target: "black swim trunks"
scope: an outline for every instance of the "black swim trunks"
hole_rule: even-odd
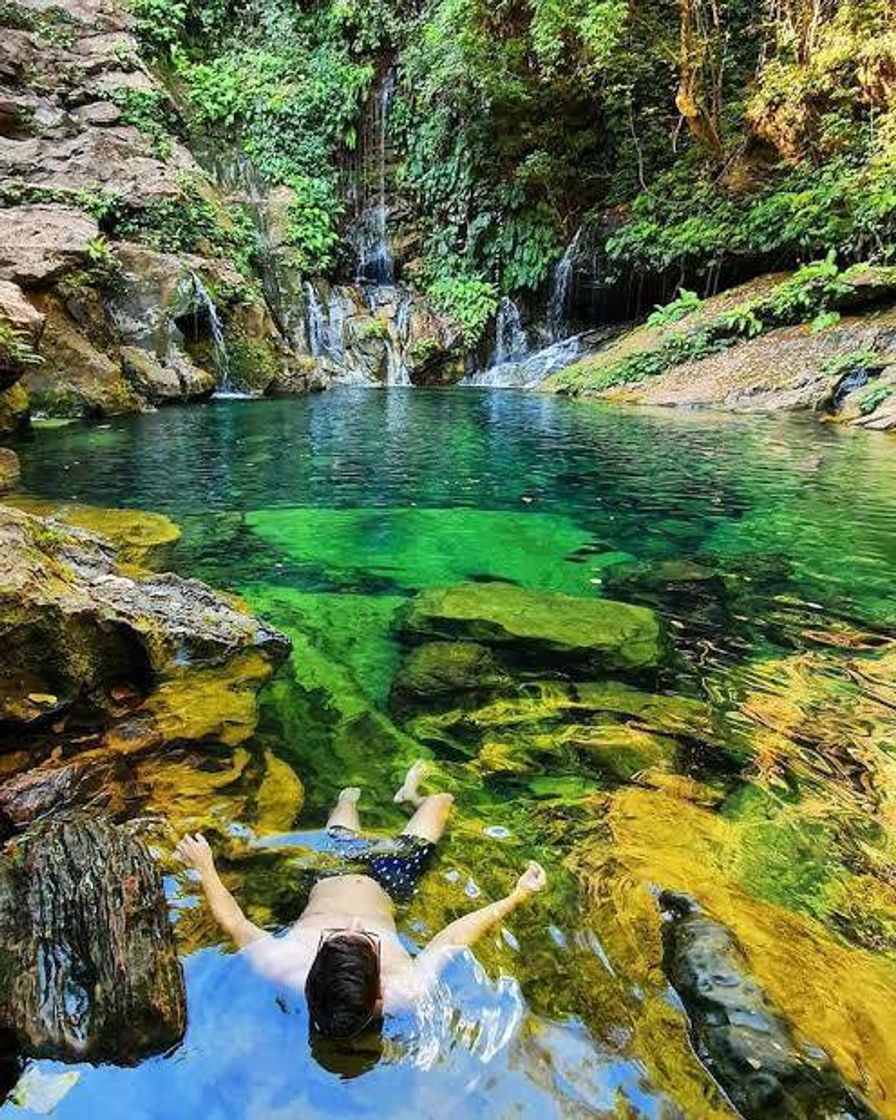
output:
[[[420,837],[404,834],[389,839],[369,838],[343,826],[334,826],[327,829],[328,851],[346,865],[335,873],[343,874],[355,869],[377,881],[394,901],[403,902],[412,896],[436,849],[435,844]]]

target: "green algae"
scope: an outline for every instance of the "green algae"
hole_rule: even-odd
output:
[[[465,509],[299,509],[253,511],[246,516],[246,523],[259,538],[295,562],[321,564],[332,581],[362,584],[376,578],[397,588],[412,589],[439,586],[467,579],[503,579],[548,590],[585,594],[589,589],[590,569],[565,558],[590,542],[590,534],[568,518],[533,512],[522,513]]]
[[[521,655],[536,661],[541,653],[566,655],[570,659],[584,658],[606,669],[637,669],[656,665],[660,656],[660,633],[658,620],[651,610],[608,600],[578,598],[551,592],[538,592],[492,582],[460,584],[454,587],[432,589],[419,593],[399,619],[399,627],[405,635],[452,640],[461,639],[517,649]]]

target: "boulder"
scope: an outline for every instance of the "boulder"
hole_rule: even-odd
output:
[[[56,416],[82,418],[92,418],[136,412],[142,409],[142,401],[123,375],[120,363],[98,348],[72,318],[57,296],[43,295],[35,298],[47,317],[41,344],[41,363],[29,368],[22,381],[28,392],[32,409]]]
[[[0,209],[0,278],[27,287],[48,286],[68,272],[84,267],[88,263],[91,244],[100,236],[97,221],[80,211],[57,204],[34,204]]]
[[[399,629],[408,637],[453,641],[464,640],[506,648],[526,660],[561,657],[586,662],[604,669],[637,669],[655,666],[661,657],[659,620],[652,610],[610,600],[580,598],[556,593],[534,591],[503,583],[485,582],[424,590],[412,600],[399,621]]]
[[[134,127],[119,126],[89,127],[74,136],[50,135],[15,141],[0,139],[0,176],[10,179],[24,179],[32,186],[68,194],[107,192],[116,196],[126,206],[138,210],[153,204],[183,198],[179,175],[196,171],[196,166],[185,149],[176,146],[177,159],[163,161],[153,154],[151,141]]]
[[[71,1062],[89,1061],[135,1064],[147,1056],[164,1052],[182,1039],[186,1018],[184,983],[158,868],[143,842],[105,820],[80,815],[39,824],[6,849],[0,862],[0,928],[3,948],[0,954],[0,1027],[12,1035],[20,1054]]]
[[[161,404],[205,398],[213,393],[216,385],[215,375],[196,365],[185,355],[172,350],[163,363],[152,351],[137,347],[127,346],[120,349],[123,374],[130,385],[144,400],[152,404]]]
[[[449,698],[460,693],[482,691],[505,687],[512,683],[510,678],[496,662],[491,651],[484,646],[471,642],[428,642],[412,649],[400,668],[393,684],[392,700],[402,706],[432,699]]]
[[[0,785],[0,837],[5,838],[50,815],[89,804],[92,813],[100,809],[117,817],[124,817],[137,798],[133,773],[124,757],[109,751],[87,751],[66,761],[51,761],[13,776]]]
[[[44,324],[44,317],[26,298],[18,286],[8,281],[0,281],[0,390],[7,389],[19,379],[29,364],[33,362]]]
[[[12,434],[27,425],[30,405],[27,390],[21,382],[17,382],[8,388],[0,391],[0,435]]]
[[[873,1120],[875,1115],[856,1090],[846,1083],[822,1050],[798,1042],[789,1024],[779,1015],[750,973],[747,960],[730,930],[704,914],[692,898],[666,891],[659,898],[666,920],[663,934],[665,971],[686,1008],[692,1040],[697,1052],[745,1120],[761,1120],[767,1117],[827,1120]]]
[[[112,548],[99,537],[0,506],[0,548],[5,560],[0,576],[0,641],[5,653],[0,669],[0,721],[25,724],[63,710],[77,701],[93,713],[107,710],[109,688],[128,685],[158,701],[157,690],[175,683],[182,692],[196,686],[184,674],[201,671],[225,674],[232,667],[234,678],[230,683],[235,695],[253,694],[289,652],[289,641],[200,582],[166,574],[157,575],[128,569],[127,575],[117,566]],[[251,655],[251,663],[239,671],[234,668]]]
[[[20,465],[17,455],[10,449],[0,447],[0,495],[15,488],[20,478]]]

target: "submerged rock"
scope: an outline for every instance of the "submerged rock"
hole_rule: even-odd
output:
[[[453,587],[424,590],[412,601],[399,622],[400,629],[406,636],[471,641],[508,648],[527,658],[561,655],[590,662],[606,669],[638,669],[656,665],[660,657],[660,631],[658,619],[652,610],[609,600],[578,598],[556,593],[533,591],[502,583],[467,583]]]
[[[89,804],[93,812],[99,809],[117,818],[122,817],[136,799],[134,776],[125,759],[110,751],[85,751],[62,763],[53,760],[15,776],[0,785],[0,836],[8,836],[51,814]]]
[[[100,538],[0,506],[0,547],[5,561],[0,577],[0,630],[5,654],[0,669],[0,721],[26,724],[79,703],[95,714],[107,707],[109,687],[125,683],[144,693],[181,678],[187,668],[221,672],[242,655],[252,654],[256,661],[250,671],[235,674],[242,691],[253,691],[289,653],[289,641],[200,582],[167,574],[125,573],[117,565],[111,547]]]
[[[428,642],[412,649],[399,670],[394,682],[392,694],[393,702],[404,706],[430,699],[451,697],[456,694],[505,687],[511,683],[510,677],[502,670],[486,647],[473,642]]]
[[[4,952],[0,956],[0,1027],[11,1033],[21,1054],[65,1061],[94,1061],[133,1064],[150,1055],[163,1052],[181,1040],[185,1027],[185,990],[156,861],[140,841],[109,822],[81,816],[40,824],[8,848],[0,861],[0,927]]]
[[[691,1035],[698,1053],[746,1120],[771,1117],[820,1120],[871,1120],[876,1114],[842,1078],[823,1052],[799,1045],[788,1023],[779,1015],[749,972],[749,965],[731,931],[705,915],[691,898],[665,891],[659,901],[668,919],[664,927],[664,966],[689,1015]]]

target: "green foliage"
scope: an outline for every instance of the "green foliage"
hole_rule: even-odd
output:
[[[142,132],[151,139],[154,153],[162,159],[170,158],[172,150],[172,136],[181,128],[178,116],[170,99],[165,92],[159,89],[144,90],[127,87],[119,87],[111,92],[111,99],[122,111],[122,120]]]
[[[885,402],[893,396],[895,387],[891,384],[882,384],[870,387],[858,398],[858,405],[860,412],[863,416],[869,415],[874,412]]]
[[[390,335],[388,324],[383,319],[374,319],[365,324],[361,336],[363,340],[376,340],[389,341]]]
[[[869,349],[857,349],[834,357],[827,360],[822,364],[822,372],[833,378],[840,379],[863,370],[872,370],[876,372],[883,368],[886,363],[877,352]]]
[[[178,40],[183,31],[187,16],[188,6],[185,0],[131,0],[131,6],[136,19],[136,31],[142,42],[147,46],[151,53],[162,53],[171,48]]]
[[[214,204],[200,194],[197,184],[185,179],[181,186],[184,193],[182,199],[167,199],[156,202],[142,210],[123,215],[114,223],[114,233],[119,237],[139,240],[165,252],[200,252],[232,259],[245,275],[249,274],[258,249],[256,229],[246,209],[236,205]]]
[[[500,300],[499,290],[495,284],[477,276],[464,274],[462,262],[448,258],[440,262],[443,272],[433,277],[427,287],[427,291],[434,305],[458,324],[464,344],[472,346],[479,341],[487,325],[497,312]]]
[[[658,306],[647,320],[647,326],[652,327],[659,327],[677,322],[693,312],[701,308],[703,302],[695,292],[682,288],[677,298],[664,306]]]
[[[0,355],[5,367],[23,367],[39,365],[43,360],[33,348],[28,337],[21,332],[15,330],[11,324],[4,320],[0,320]]]

